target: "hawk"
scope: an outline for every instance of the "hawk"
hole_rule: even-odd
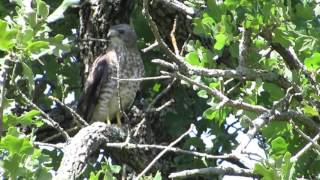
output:
[[[140,78],[144,76],[144,66],[137,45],[137,36],[133,28],[126,24],[120,24],[111,26],[107,35],[111,42],[105,53],[99,56],[94,62],[85,84],[84,91],[79,103],[79,110],[83,117],[85,119],[90,123],[97,121],[102,121],[110,123],[112,119],[117,118],[118,125],[121,125],[120,116],[120,110],[119,102],[121,102],[121,108],[126,109],[132,104],[135,98],[136,94],[140,87],[140,83],[136,81],[119,81],[119,85],[117,79],[125,79]]]

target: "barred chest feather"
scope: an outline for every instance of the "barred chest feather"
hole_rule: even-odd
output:
[[[144,68],[142,60],[139,51],[130,51],[125,48],[120,49],[116,49],[114,52],[110,52],[110,57],[109,59],[113,61],[108,62],[108,78],[104,82],[102,86],[100,97],[97,105],[95,109],[95,113],[93,115],[93,121],[102,120],[100,119],[106,120],[106,116],[112,119],[116,116],[116,113],[120,111],[118,93],[118,87],[117,78],[124,79],[133,79],[140,78],[144,76]],[[126,110],[133,102],[135,98],[136,94],[140,87],[140,81],[120,81],[119,88],[120,93],[120,98],[123,110]]]

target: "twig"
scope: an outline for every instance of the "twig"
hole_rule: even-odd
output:
[[[243,138],[239,145],[237,147],[233,152],[234,155],[237,156],[241,156],[242,152],[248,145],[254,137],[259,130],[268,122],[276,118],[276,116],[273,116],[269,113],[271,112],[267,112],[262,114],[254,120],[253,119],[252,125],[254,126],[250,127],[250,128],[246,134],[246,138]]]
[[[141,52],[146,53],[155,48],[159,46],[157,45],[159,45],[157,41],[156,41],[147,47],[141,50]]]
[[[106,43],[110,41],[106,39],[94,38],[87,37],[89,38],[79,39],[81,41],[94,41]]]
[[[263,113],[271,111],[262,106],[257,105],[253,105],[237,100],[232,100],[230,99],[218,90],[214,88],[210,88],[207,86],[193,80],[177,72],[177,73],[172,76],[174,76],[187,82],[197,86],[202,89],[207,91],[210,94],[220,99],[223,103],[233,107],[235,107],[251,111],[262,113]]]
[[[47,124],[49,126],[57,130],[65,139],[66,140],[68,141],[70,137],[69,136],[65,130],[64,132],[64,129],[56,122],[46,113],[40,108],[35,104],[23,93],[19,90],[18,91],[21,95],[23,99],[33,107],[39,111],[45,118],[42,118],[43,122]]]
[[[154,108],[154,111],[159,112],[165,108],[171,105],[171,104],[175,102],[174,99],[172,99],[168,101],[159,107],[158,108]],[[153,110],[152,108],[151,112]]]
[[[168,151],[178,153],[186,154],[194,156],[203,157],[209,159],[232,159],[237,158],[232,155],[233,154],[219,155],[213,155],[205,153],[200,153],[200,152],[184,150],[179,148],[174,147],[170,147],[161,145],[140,144],[138,144],[123,142],[125,143],[108,143],[107,142],[106,147],[115,148],[135,149],[142,149],[146,150],[153,149],[160,149],[162,150],[168,148]]]
[[[84,124],[84,126],[88,126],[89,124],[76,112],[71,108],[66,105],[57,98],[52,96],[49,96],[48,98],[56,102],[63,107],[64,107],[70,111],[68,112],[71,112],[75,117],[75,121],[78,125],[82,127]]]
[[[153,100],[149,105],[146,110],[146,112],[149,112],[150,111],[153,106],[154,108],[155,103],[172,88],[173,84],[176,82],[176,78],[174,78],[167,86],[167,87],[160,92]]]
[[[301,155],[302,155],[313,146],[314,147],[319,151],[320,151],[320,145],[316,143],[320,137],[320,133],[317,134],[313,139],[311,138],[307,135],[296,125],[292,119],[291,118],[290,123],[294,125],[294,130],[296,131],[304,138],[308,141],[310,142],[295,155],[296,156],[291,157],[290,161],[292,162],[296,162]]]
[[[191,74],[195,75],[212,77],[219,78],[221,77],[227,79],[231,79],[231,78],[243,81],[254,81],[258,79],[260,79],[265,82],[268,82],[273,83],[278,85],[284,89],[286,89],[290,87],[294,87],[295,92],[297,93],[301,92],[300,88],[297,86],[293,84],[283,77],[273,72],[267,71],[250,69],[245,67],[241,68],[241,71],[235,70],[210,69],[190,66],[187,66],[187,71]],[[171,70],[177,71],[178,67],[174,64],[165,61],[161,59],[153,59],[152,62],[160,65],[170,69]]]
[[[158,102],[159,99],[171,89],[176,80],[176,78],[174,78],[171,83],[169,83],[167,87],[160,92],[152,101],[148,106],[146,110],[146,113],[150,112],[154,106],[156,102]],[[140,129],[145,122],[146,120],[146,118],[144,117],[135,128],[135,131],[133,136],[137,136]]]
[[[175,34],[177,23],[178,15],[176,15],[174,19],[173,26],[172,30],[170,34],[172,44],[176,55],[179,55],[180,54],[179,51],[176,40]]]
[[[171,173],[169,176],[169,178],[181,178],[195,176],[200,176],[207,175],[205,176],[212,175],[217,175],[215,174],[222,175],[241,176],[248,177],[260,177],[259,175],[254,173],[253,170],[244,169],[240,168],[230,168],[232,167],[227,168],[219,167],[221,168],[215,167],[208,167],[210,168],[205,168],[189,170],[185,170],[180,172]]]
[[[33,142],[33,144],[39,147],[49,147],[61,150],[62,148],[63,150],[64,144],[65,143],[61,144],[53,144],[49,143],[37,142]]]
[[[149,12],[149,6],[148,4],[149,0],[143,0],[143,8],[142,12],[144,16],[145,16],[153,34],[156,40],[159,44],[159,46],[169,57],[170,58],[184,67],[187,67],[188,65],[184,60],[184,58],[180,56],[174,55],[176,54],[172,52],[168,46],[161,37],[161,36],[158,29],[156,24],[153,20],[152,17]]]
[[[42,141],[46,143],[46,142],[50,142],[50,141],[55,139],[61,136],[61,134],[55,134],[51,136],[50,136],[43,140]],[[75,131],[81,129],[77,126],[74,127],[66,130],[67,133],[73,133]]]
[[[305,153],[313,146],[315,147],[315,144],[314,144],[320,137],[320,133],[319,133],[312,139],[310,139],[312,140],[297,153],[297,154],[290,158],[290,161],[293,162],[297,162],[300,156],[301,156]],[[320,156],[320,154],[319,149],[318,151],[317,151]]]
[[[156,80],[169,79],[173,77],[169,76],[154,76],[156,77],[151,77],[137,78],[123,79],[121,78],[119,79],[115,77],[111,77],[111,79],[119,80],[120,82],[123,81],[135,81],[139,82],[141,81]]]
[[[149,164],[135,179],[135,180],[139,180],[139,178],[141,178],[155,163],[168,151],[170,150],[168,149],[172,147],[179,142],[192,131],[195,127],[195,125],[193,124],[191,124],[189,129],[183,134],[181,136],[171,143],[170,143],[168,147],[167,147],[156,156]]]
[[[189,34],[188,37],[184,43],[181,48],[180,55],[181,56],[183,56],[183,54],[185,50],[185,48],[187,45],[191,36],[191,34]]]

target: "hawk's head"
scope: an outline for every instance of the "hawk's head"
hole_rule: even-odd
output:
[[[112,26],[111,26],[107,35],[108,39],[109,37],[112,43],[111,44],[115,43],[116,44],[120,43],[123,44],[128,47],[132,47],[136,46],[137,36],[133,28],[127,24],[120,24]]]

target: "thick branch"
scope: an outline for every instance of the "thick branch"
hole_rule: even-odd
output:
[[[191,7],[189,7],[184,4],[183,3],[176,0],[157,0],[164,4],[186,15],[193,16],[194,16],[198,13],[197,10]]]
[[[74,179],[80,176],[86,167],[89,156],[96,152],[100,146],[105,144],[108,142],[122,141],[126,138],[126,133],[120,128],[115,127],[101,122],[97,122],[80,130],[76,136],[72,138],[71,142],[66,146],[64,152],[64,156],[62,160],[56,176],[55,178],[61,180],[66,179]]]

